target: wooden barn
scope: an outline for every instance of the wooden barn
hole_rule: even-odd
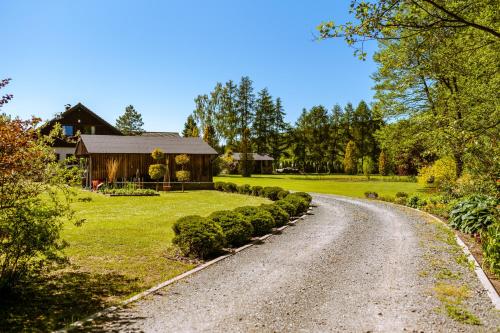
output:
[[[145,136],[92,135],[81,135],[76,147],[75,156],[85,158],[85,186],[90,187],[97,182],[103,182],[107,180],[108,176],[107,168],[110,161],[118,161],[118,170],[116,176],[117,182],[140,181],[147,185],[154,181],[150,179],[148,172],[150,165],[158,163],[167,165],[168,173],[163,180],[168,184],[168,188],[175,188],[179,186],[176,179],[175,172],[181,168],[175,164],[175,155],[186,154],[190,157],[190,161],[185,169],[190,171],[191,178],[187,188],[211,188],[213,185],[212,160],[217,156],[217,152],[200,138],[185,138],[177,135]],[[165,158],[158,162],[153,160],[150,153],[157,148],[161,149],[165,154]]]
[[[273,164],[274,158],[266,154],[251,153],[251,157],[253,165],[253,169],[252,173],[257,174],[272,174],[273,170]],[[240,163],[239,162],[241,158],[240,153],[233,153],[233,158],[236,163]]]

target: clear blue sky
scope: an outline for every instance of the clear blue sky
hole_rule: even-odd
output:
[[[50,1],[1,0],[0,5],[1,38],[0,63],[0,78],[12,78],[12,83],[0,93],[14,93],[14,100],[3,108],[3,112],[25,118],[33,114],[48,120],[56,112],[63,111],[65,105],[81,102],[113,124],[129,103],[142,113],[146,130],[176,131],[181,129],[186,117],[193,111],[195,95],[209,92],[216,82],[239,81],[241,76],[248,75],[254,82],[255,91],[267,87],[273,96],[283,98],[288,121],[295,121],[302,108],[322,104],[330,108],[336,103],[344,104],[349,101],[356,104],[362,99],[370,102],[373,95],[370,76],[376,68],[372,60],[360,61],[353,56],[353,51],[342,40],[314,41],[315,28],[321,21],[333,19],[339,22],[348,19],[348,0],[328,1],[173,1]]]

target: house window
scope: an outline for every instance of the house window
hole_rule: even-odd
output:
[[[73,126],[69,125],[63,125],[62,127],[63,131],[63,135],[68,136],[72,136],[74,135]]]
[[[83,127],[83,134],[93,134],[91,135],[95,134],[95,126],[88,126],[88,125]]]

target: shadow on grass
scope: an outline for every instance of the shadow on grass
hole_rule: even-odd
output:
[[[0,291],[0,332],[35,331],[50,331],[61,328],[72,322],[104,309],[109,306],[113,297],[124,297],[140,290],[140,286],[137,280],[128,278],[122,275],[110,273],[106,274],[101,274],[78,272],[66,272],[48,277],[39,277],[19,284],[16,288],[5,291]]]

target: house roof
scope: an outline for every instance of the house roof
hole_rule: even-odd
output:
[[[253,160],[258,161],[272,161],[275,159],[270,156],[266,154],[264,154],[252,153]],[[232,155],[234,160],[239,161],[240,159],[240,153],[233,153]]]
[[[114,153],[121,154],[150,154],[154,149],[159,148],[165,153],[170,154],[193,154],[216,155],[216,151],[200,138],[196,138],[192,137],[186,138],[178,136],[127,136],[105,135],[81,135],[80,139],[77,144],[76,151],[76,155],[99,154],[110,154]]]
[[[92,111],[80,102],[77,103],[77,104],[69,108],[54,118],[46,122],[43,126],[45,128],[50,128],[55,125],[55,123],[59,122],[67,115],[73,112],[78,111],[83,111],[89,113],[99,121],[105,126],[109,128],[114,134],[119,135],[123,134],[115,127],[106,121],[98,115]]]

